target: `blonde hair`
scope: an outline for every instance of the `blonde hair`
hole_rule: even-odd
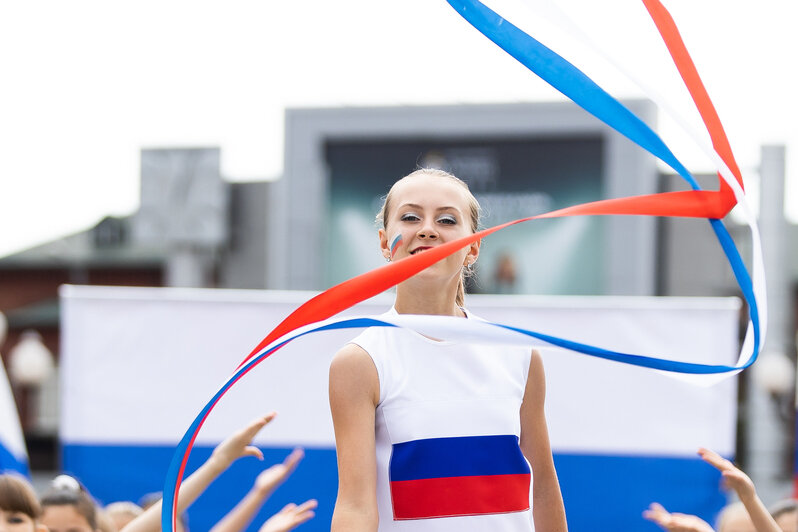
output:
[[[471,192],[466,182],[446,171],[433,168],[419,168],[395,182],[384,198],[382,207],[376,217],[377,223],[386,229],[386,221],[389,217],[389,212],[391,201],[393,191],[397,184],[405,179],[422,175],[426,176],[450,179],[458,185],[462,187],[466,193],[469,205],[470,225],[472,233],[477,232],[479,228],[481,209],[479,203]],[[466,267],[461,270],[460,278],[458,282],[457,290],[455,300],[456,305],[463,307],[465,296],[465,285]]]

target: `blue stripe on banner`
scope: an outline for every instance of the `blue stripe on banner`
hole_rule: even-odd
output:
[[[18,458],[0,442],[0,473],[9,472],[15,472],[25,476],[29,476],[29,468],[27,462]]]
[[[641,456],[637,457],[609,455],[605,456],[570,454],[555,454],[554,459],[565,503],[569,532],[617,531],[662,532],[659,527],[643,519],[641,514],[653,502],[659,502],[670,511],[697,515],[712,525],[727,500],[720,487],[721,476],[719,472],[698,458]]]
[[[698,458],[570,454],[555,453],[555,462],[563,493],[570,532],[589,532],[614,530],[656,532],[658,528],[642,519],[641,513],[654,500],[673,511],[696,514],[711,523],[727,500],[719,488],[720,474]],[[160,491],[174,448],[167,446],[146,447],[142,446],[72,445],[62,448],[64,470],[75,474],[103,504],[122,499],[136,501],[146,493]],[[293,475],[272,496],[247,530],[256,532],[265,519],[290,502],[300,502],[315,497],[320,502],[315,518],[300,527],[303,532],[329,532],[337,488],[336,451],[329,449],[305,449],[306,455]],[[190,529],[208,530],[243,497],[260,471],[284,459],[290,448],[262,448],[265,456],[264,463],[251,458],[241,459],[222,475],[188,511]],[[211,447],[194,447],[188,466],[190,472],[211,455]]]
[[[390,481],[399,481],[468,476],[483,476],[513,474],[526,474],[530,472],[528,464],[524,458],[515,435],[492,435],[484,436],[437,438],[411,441],[393,445],[390,467]]]
[[[174,446],[142,446],[70,444],[62,447],[63,470],[78,477],[102,504],[124,500],[136,502],[144,495],[162,490],[166,472],[174,453]],[[291,477],[272,494],[247,530],[256,532],[266,519],[290,502],[299,503],[315,497],[319,502],[315,518],[300,528],[305,532],[329,531],[337,489],[337,471],[335,450],[331,448],[305,448],[305,456]],[[195,531],[209,530],[245,496],[259,473],[272,465],[283,461],[292,448],[261,447],[264,455],[264,462],[251,457],[241,458],[215,481],[187,511],[189,528]],[[213,448],[208,446],[195,446],[187,466],[187,475],[209,458]]]

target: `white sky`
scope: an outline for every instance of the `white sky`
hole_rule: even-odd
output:
[[[443,0],[388,0],[192,1],[29,0],[0,2],[0,256],[91,226],[104,216],[128,214],[137,209],[139,194],[139,151],[142,147],[221,146],[223,173],[232,180],[272,179],[282,173],[282,118],[285,107],[510,102],[560,99],[557,94],[465,23]],[[664,0],[677,22],[727,130],[744,174],[755,180],[761,143],[782,143],[788,146],[788,197],[798,198],[798,186],[790,152],[798,143],[794,56],[798,49],[798,3],[790,0]],[[638,0],[558,0],[567,9],[574,9],[580,26],[602,38],[614,58],[673,98],[678,110],[696,121],[692,110],[678,94],[678,78]],[[547,25],[531,17],[531,34],[575,62],[616,97],[640,97],[644,94],[571,46]],[[710,169],[708,162],[663,118],[661,135],[688,167],[697,171]],[[798,222],[798,200],[787,201],[789,217]],[[496,8],[519,0],[492,0]],[[499,11],[511,20],[513,11]]]

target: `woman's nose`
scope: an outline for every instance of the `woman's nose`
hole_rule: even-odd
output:
[[[431,225],[429,226],[425,224],[423,227],[422,226],[416,235],[420,238],[436,239],[438,235],[437,231]]]

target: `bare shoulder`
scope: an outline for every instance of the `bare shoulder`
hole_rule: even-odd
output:
[[[524,397],[524,402],[528,405],[535,404],[542,405],[545,398],[545,392],[546,388],[544,367],[542,357],[538,350],[533,349],[531,353],[529,368]]]
[[[377,370],[371,357],[363,348],[356,344],[348,343],[341,348],[334,356],[331,363],[329,376],[330,382],[330,392],[331,396],[339,394],[354,395],[366,394],[377,403],[379,396],[379,379]]]
[[[341,348],[334,356],[331,363],[330,370],[331,375],[346,374],[350,372],[367,371],[371,368],[376,376],[376,369],[370,355],[359,345],[352,343],[348,343]]]
[[[531,353],[529,372],[529,378],[536,380],[545,380],[544,366],[542,357],[539,351],[534,348]]]

